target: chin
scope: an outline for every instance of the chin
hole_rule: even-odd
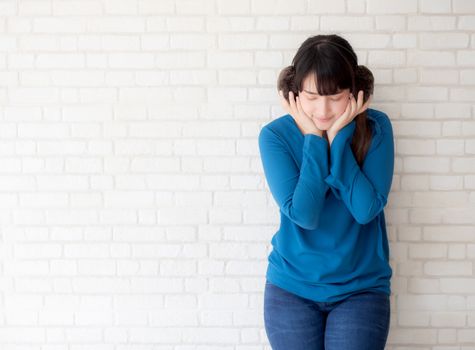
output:
[[[315,123],[321,131],[322,130],[327,130],[332,125],[333,121],[333,119],[329,119],[328,121],[322,121],[316,120]]]

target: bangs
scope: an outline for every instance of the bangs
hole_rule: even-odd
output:
[[[295,82],[301,92],[303,81],[309,74],[314,74],[315,83],[316,83],[315,89],[319,95],[333,95],[338,93],[342,90],[347,88],[351,89],[354,83],[354,74],[350,62],[333,46],[320,43],[310,55],[303,57],[296,69]]]

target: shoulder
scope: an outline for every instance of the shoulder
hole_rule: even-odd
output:
[[[288,113],[268,122],[262,126],[259,135],[259,140],[271,138],[279,139],[282,140],[292,131],[291,126],[292,120],[289,120],[292,118]]]
[[[367,108],[367,117],[372,121],[374,132],[376,135],[381,134],[392,134],[392,124],[388,115],[384,112],[376,109],[371,108]]]
[[[374,109],[367,108],[367,116],[371,123],[373,131],[373,135],[370,147],[368,151],[368,154],[372,152],[376,149],[381,145],[394,145],[393,132],[392,125],[390,119],[387,114],[381,111]]]

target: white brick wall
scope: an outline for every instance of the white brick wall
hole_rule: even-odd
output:
[[[135,350],[270,350],[263,325],[263,291],[270,240],[278,225],[278,211],[265,183],[257,146],[259,127],[282,114],[274,83],[280,69],[288,64],[304,38],[319,33],[338,33],[352,42],[361,62],[373,70],[376,80],[374,106],[391,116],[395,133],[396,153],[394,181],[386,212],[393,270],[391,327],[387,349],[475,350],[475,2],[471,0],[291,0],[33,0],[0,0],[0,257],[0,350],[54,349]]]

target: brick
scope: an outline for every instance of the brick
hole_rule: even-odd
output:
[[[169,44],[171,49],[180,50],[205,50],[212,49],[216,47],[215,42],[215,38],[207,34],[192,34],[188,33],[186,34],[179,33],[170,35]],[[220,42],[219,47],[227,48],[225,43],[223,46],[221,39],[217,39]]]
[[[473,294],[475,290],[475,281],[472,277],[462,278],[445,278],[440,278],[441,293],[455,293],[459,294],[462,293],[466,293]]]
[[[175,1],[171,0],[153,1],[155,0],[139,0],[138,4],[139,8],[139,13],[142,14],[152,15],[165,14],[169,14],[174,13],[175,9]]]
[[[120,14],[127,15],[137,15],[138,4],[137,0],[104,0],[104,8],[105,14],[109,14],[120,15]]]
[[[431,315],[431,326],[438,327],[464,327],[466,324],[466,312],[436,312]]]
[[[320,29],[324,31],[352,31],[350,32],[359,31],[373,31],[373,19],[370,17],[348,16],[323,16],[320,20]],[[377,42],[379,38],[384,38],[384,42],[389,42],[389,36],[385,35],[373,35],[369,34],[370,38],[368,38],[368,41],[373,41],[375,38]],[[349,38],[349,39],[353,46],[353,41]],[[357,47],[361,47],[359,44]]]
[[[423,13],[450,13],[451,9],[451,4],[450,0],[440,0],[436,2],[431,1],[427,0],[422,0],[420,3],[420,11]]]
[[[248,14],[250,11],[250,2],[249,0],[237,2],[230,2],[226,0],[218,0],[217,3],[217,10],[218,14],[227,15],[237,15]]]
[[[392,32],[404,31],[406,27],[406,17],[402,15],[389,15],[383,14],[379,16],[375,16],[375,29],[380,30],[388,30]]]
[[[267,36],[263,34],[220,34],[218,37],[218,48],[225,50],[251,50],[264,49],[267,47],[268,41]],[[208,46],[210,47],[211,42]]]
[[[464,33],[422,33],[420,37],[420,49],[446,49],[467,48],[469,44],[469,36]]]
[[[456,64],[456,56],[454,52],[444,51],[439,51],[426,50],[422,51],[411,51],[407,53],[407,60],[406,64],[412,66],[412,65],[430,67],[445,67],[447,66],[454,67]]]
[[[437,261],[429,261],[424,264],[424,270],[427,275],[436,276],[467,276],[472,275],[472,270],[473,266],[472,262],[465,262],[445,261],[441,262]]]
[[[440,119],[470,119],[471,114],[470,111],[470,105],[463,103],[439,103],[435,105],[435,118]]]
[[[435,154],[436,144],[434,140],[429,140],[407,139],[396,140],[397,154],[406,155],[431,155]]]
[[[468,0],[453,0],[453,12],[456,13],[460,13],[464,14],[468,12],[475,12],[475,5],[472,1]]]
[[[179,16],[166,18],[166,27],[169,32],[196,32],[203,31],[208,21],[206,21],[202,18],[191,16]]]
[[[368,55],[368,65],[375,65],[379,67],[395,67],[407,64],[406,63],[406,57],[405,53],[401,51],[391,50],[392,51],[386,50],[377,50],[373,51],[370,51]]]
[[[454,225],[450,227],[450,236],[447,235],[447,226],[433,226],[424,228],[424,240],[431,241],[459,242],[470,241],[475,239],[475,233],[470,226],[458,225]]]
[[[136,17],[137,18],[132,17],[128,18],[129,17],[112,17],[108,18],[106,17],[102,17],[104,18],[92,19],[87,22],[87,31],[97,33],[112,33],[116,34],[121,33],[140,33],[144,32],[145,27],[145,23],[143,19]]]
[[[458,78],[459,72],[455,70],[448,70],[422,69],[420,72],[420,82],[425,85],[426,84],[458,84]]]
[[[409,280],[408,287],[408,291],[415,294],[423,294],[425,293],[432,294],[435,292],[440,292],[439,281],[435,278],[425,278],[420,277],[416,278],[413,278]]]
[[[455,157],[452,162],[452,170],[456,172],[464,173],[465,172],[469,172],[473,173],[475,170],[475,158],[465,157],[461,157],[459,158]]]
[[[450,166],[450,162],[448,158],[434,157],[417,157],[409,156],[404,158],[404,167],[405,171],[412,172],[420,172],[441,173],[445,173],[449,171]],[[454,168],[458,168],[455,165]]]
[[[454,30],[456,27],[456,16],[440,16],[432,15],[434,16],[414,15],[409,15],[407,21],[408,19],[408,31],[445,31]]]
[[[475,54],[472,50],[458,50],[456,54],[456,59],[457,65],[459,65],[473,67],[475,64],[474,62]]]
[[[417,259],[430,259],[443,258],[447,258],[447,246],[444,244],[426,244],[411,244],[409,247],[409,257]]]
[[[51,13],[51,4],[50,2],[40,1],[23,1],[18,4],[18,11],[20,16],[25,16],[32,15],[39,16],[46,15],[50,15]]]
[[[434,311],[443,311],[446,309],[448,301],[448,296],[439,294],[429,295],[398,295],[398,305],[400,310],[419,310],[423,311],[427,310]]]
[[[392,43],[392,47],[397,48],[416,48],[417,46],[417,35],[411,34],[399,33],[401,34],[394,34],[393,36]]]
[[[462,140],[437,140],[437,154],[444,155],[463,155],[464,153],[464,141]]]
[[[458,29],[463,30],[474,30],[475,28],[475,16],[471,15],[462,15],[458,16]]]
[[[449,175],[450,176],[438,175],[431,175],[429,181],[430,179],[430,189],[437,190],[461,190],[463,187],[463,177],[461,176]]]
[[[33,19],[33,32],[38,33],[82,33],[86,32],[86,25],[87,23],[85,19],[75,18],[57,18],[49,17],[51,18],[44,17],[46,18],[39,18]]]
[[[430,321],[430,313],[428,312],[423,312],[419,311],[415,312],[409,311],[401,311],[398,315],[398,325],[405,327],[417,327],[428,326]]]
[[[245,17],[241,16],[231,17],[225,16],[227,17],[209,17],[206,22],[206,29],[208,33],[218,33],[230,31],[237,32],[249,32],[255,30],[255,19],[252,17]]]
[[[45,329],[41,327],[8,327],[2,326],[0,329],[0,342],[5,343],[18,343],[22,344],[25,343],[29,344],[34,343],[46,343],[45,333]],[[28,334],[28,337],[25,337],[25,334]]]
[[[98,15],[102,14],[102,8],[101,3],[97,1],[92,1],[75,0],[71,1],[64,2],[60,1],[53,1],[52,6],[52,11],[53,15],[72,15],[76,16],[81,15]]]
[[[63,68],[81,68],[85,67],[85,57],[81,54],[38,54],[36,61],[36,66],[39,68],[56,68],[54,69]]]
[[[259,16],[256,20],[256,29],[259,31],[263,31],[267,32],[272,31],[281,31],[288,30],[290,26],[289,19],[290,18],[284,17],[277,17]]]
[[[216,13],[216,6],[215,1],[209,0],[175,0],[175,6],[177,14],[193,14],[200,15]]]
[[[147,53],[113,53],[109,55],[109,64],[111,68],[155,68],[155,58],[153,54]]]
[[[306,12],[305,10],[307,10],[307,13],[314,13],[315,9],[313,8],[317,5],[316,2],[309,4],[308,9],[306,7],[306,2],[302,0],[298,0],[292,3],[282,0],[273,1],[271,0],[251,0],[251,13],[255,15],[261,14],[265,15],[268,14],[283,14],[287,15],[294,14],[302,14]],[[332,7],[332,5],[329,5],[328,8]]]
[[[313,14],[331,14],[344,13],[345,9],[345,0],[338,0],[329,2],[322,0],[317,0],[315,1],[309,2],[308,7],[308,13]],[[259,0],[255,0],[256,2]]]
[[[401,14],[416,13],[418,9],[417,8],[417,3],[410,0],[406,0],[395,2],[388,0],[379,1],[377,0],[368,0],[367,6],[367,10],[368,14],[377,14],[381,13],[388,14]]]

